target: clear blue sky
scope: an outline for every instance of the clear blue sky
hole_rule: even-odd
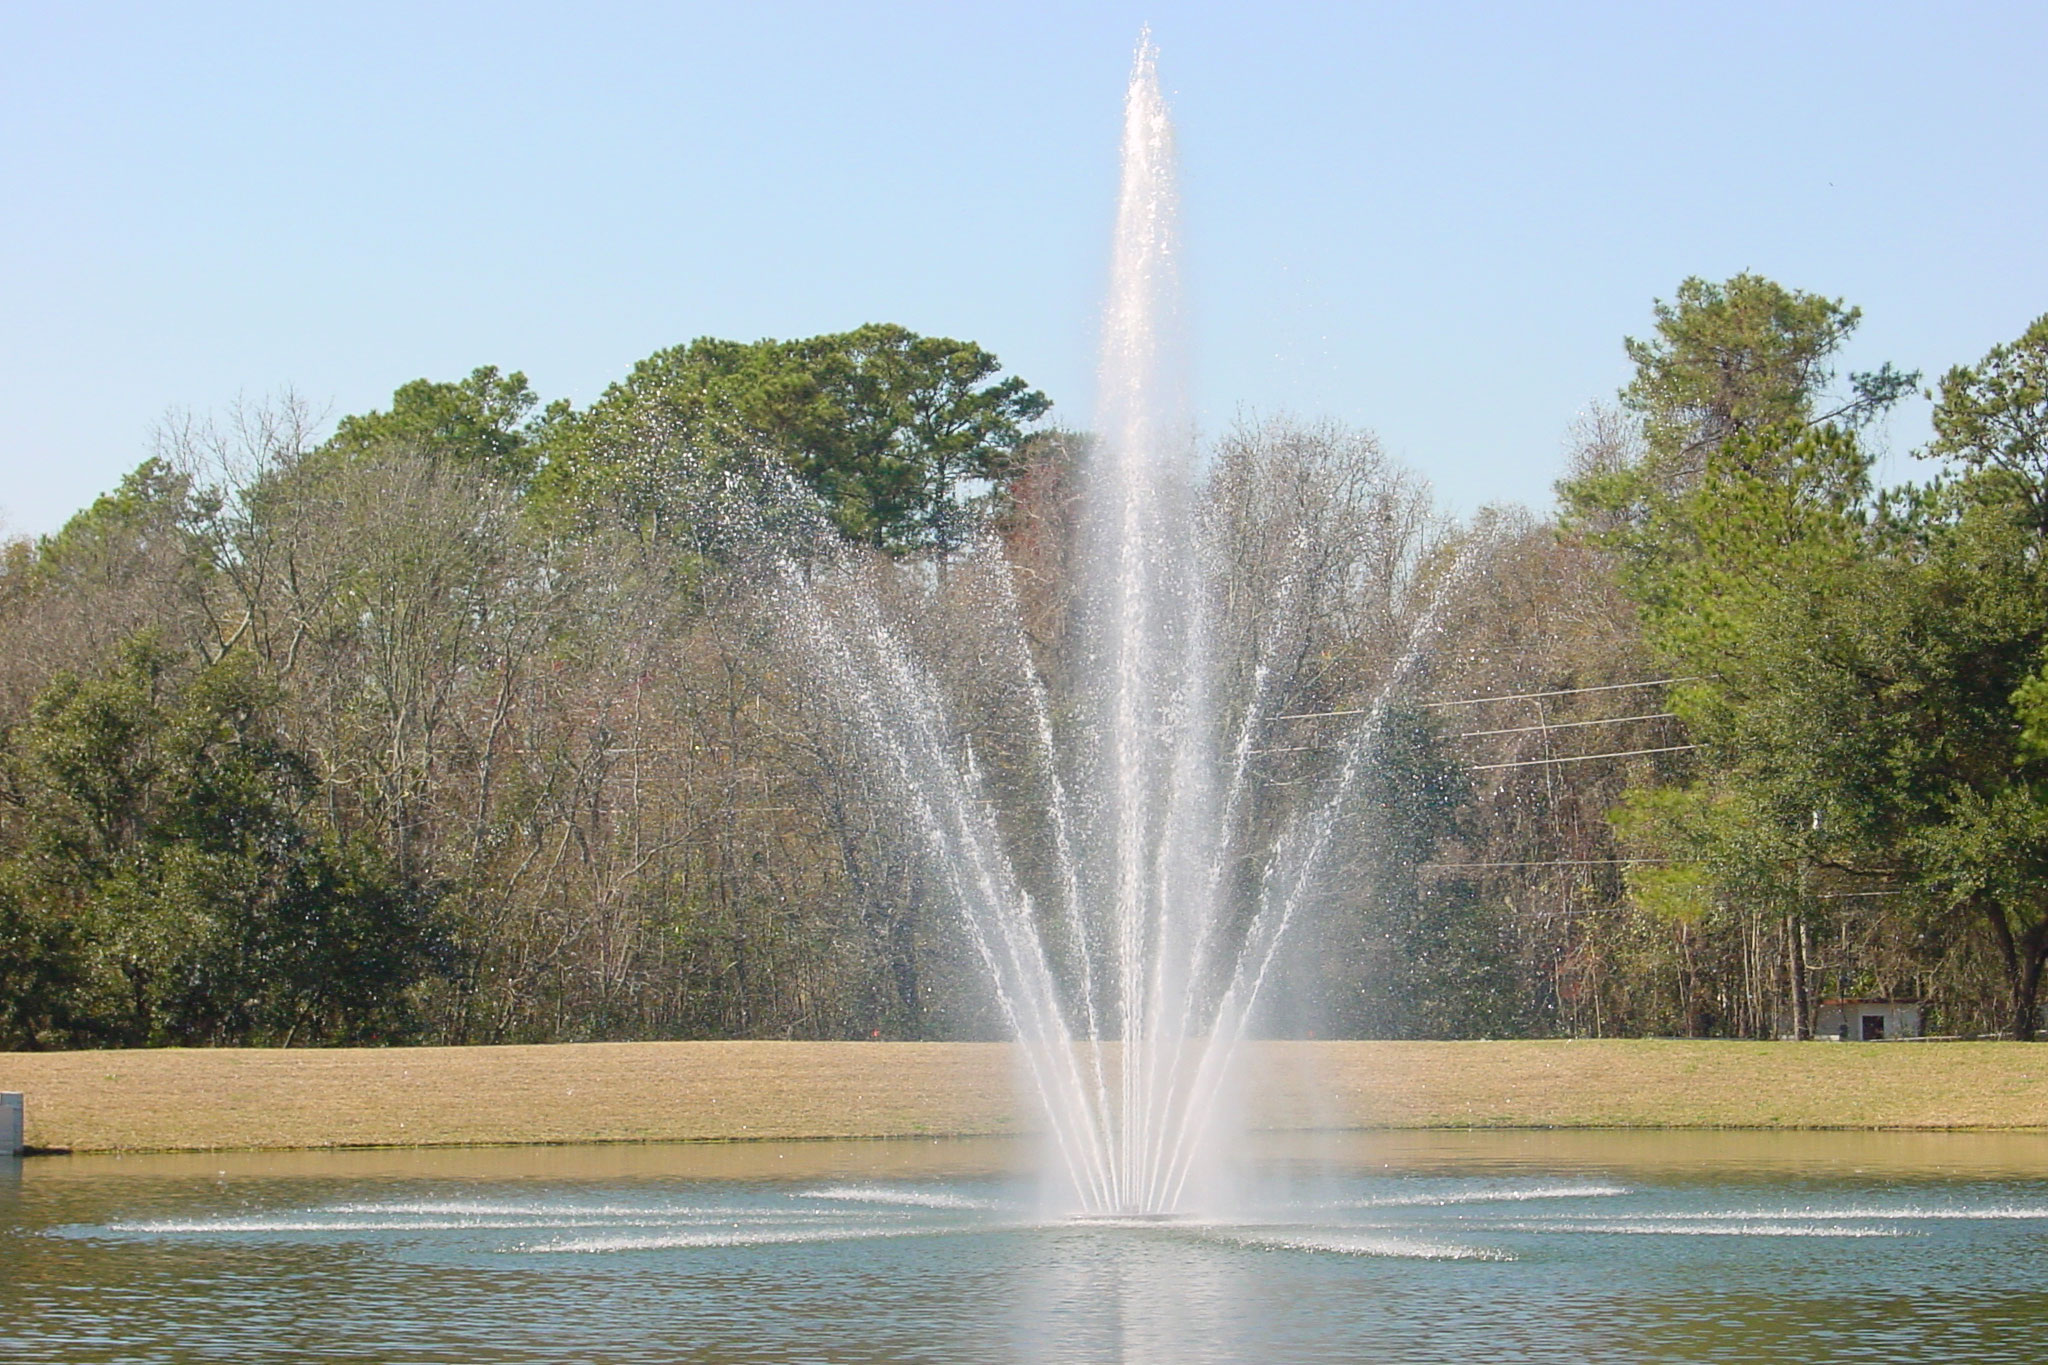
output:
[[[292,387],[334,416],[379,405],[405,380],[457,378],[483,362],[525,370],[542,395],[587,402],[649,351],[697,336],[803,336],[879,319],[979,341],[1055,399],[1064,422],[1086,424],[1123,80],[1140,25],[1152,23],[1181,133],[1195,362],[1209,431],[1245,410],[1331,417],[1374,429],[1461,511],[1500,498],[1547,505],[1568,425],[1627,377],[1620,342],[1683,277],[1754,270],[1866,309],[1852,362],[1941,369],[2013,336],[2048,306],[2048,123],[2041,100],[2048,6],[1870,4],[1028,4],[62,5],[6,0],[0,17],[0,513],[14,533],[50,531],[146,455],[150,429],[171,407],[206,411]],[[1892,423],[1900,452],[1924,438],[1924,407]]]

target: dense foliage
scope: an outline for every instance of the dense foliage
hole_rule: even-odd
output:
[[[942,684],[1029,883],[1049,875],[1018,686],[1019,648],[1064,730],[1080,726],[1076,477],[1089,440],[1042,425],[1051,403],[975,344],[876,326],[796,341],[697,341],[652,355],[585,409],[543,402],[516,371],[413,383],[322,437],[293,402],[168,425],[152,458],[54,536],[5,546],[0,589],[0,1047],[754,1036],[988,1037],[999,1027],[902,803],[824,696],[778,646],[780,622],[727,529],[770,524],[796,500],[844,546],[819,574],[883,605]],[[1919,379],[1888,367],[1836,381],[1833,360],[1860,320],[1855,308],[1750,275],[1684,283],[1628,348],[1636,379],[1580,429],[1556,520],[1499,508],[1458,526],[1363,433],[1274,421],[1229,432],[1209,456],[1201,522],[1226,724],[1257,710],[1242,864],[1249,894],[1262,845],[1329,782],[1353,717],[1403,675],[1328,874],[1288,950],[1264,1026],[1280,1032],[1382,1036],[1807,1033],[1823,994],[1922,996],[1951,1031],[2035,1032],[2048,928],[2048,319],[1938,382],[1931,484],[1877,488],[1867,428]]]

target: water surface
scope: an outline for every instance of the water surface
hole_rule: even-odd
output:
[[[0,1359],[28,1361],[622,1362],[981,1361],[2041,1361],[2048,1341],[2048,1135],[1436,1133],[1267,1138],[1225,1213],[1171,1220],[1066,1220],[1038,1205],[1028,1145],[996,1140],[41,1158],[0,1167]]]

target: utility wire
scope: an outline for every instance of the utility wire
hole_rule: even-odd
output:
[[[1702,860],[1646,857],[1638,858],[1445,863],[1420,864],[1417,869],[1427,871],[1557,867],[1603,866],[1650,864],[1691,864]]]
[[[1671,718],[1676,718],[1676,713],[1664,712],[1609,718],[1573,721],[1470,732],[1461,732],[1447,737],[1459,739],[1542,732],[1571,728],[1606,725]]]
[[[1645,688],[1702,680],[1698,677],[1671,677],[1669,678],[1574,688],[1426,703],[1421,704],[1426,709],[1479,704],[1491,702],[1529,700],[1576,695],[1588,693]]]
[[[1701,680],[1697,677],[1673,677],[1633,682],[1443,701],[1419,703],[1420,709],[1433,709],[1498,702],[1541,699],[1577,695],[1588,693],[1645,688]],[[1293,720],[1366,714],[1370,708],[1353,708],[1313,712],[1280,714],[1274,720]]]
[[[1610,724],[1667,718],[1673,713],[1658,714],[1508,729],[1465,733],[1447,736],[1452,739],[1460,739],[1536,732],[1580,726]],[[1620,757],[1695,749],[1699,745],[1684,745],[1622,752],[1537,759],[1524,762],[1477,765],[1469,769],[1475,771],[1489,769],[1584,761],[1595,758]],[[1257,748],[1246,752],[1259,755],[1310,752],[1328,752],[1332,745],[1299,745]]]
[[[1557,765],[1604,759],[1621,758],[1696,750],[1701,747],[1698,743],[1627,751],[1525,760],[1513,762],[1473,765],[1468,766],[1469,771],[1485,771],[1547,765]]]

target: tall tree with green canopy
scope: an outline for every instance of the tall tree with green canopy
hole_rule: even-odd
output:
[[[2038,331],[1943,379],[1935,450],[1956,464],[1932,485],[1879,495],[1869,488],[1869,458],[1850,431],[1824,421],[1728,435],[1711,449],[1689,488],[1647,499],[1639,521],[1601,534],[1630,550],[1618,569],[1660,654],[1694,681],[1674,690],[1672,705],[1704,748],[1705,764],[1681,794],[1634,794],[1624,821],[1644,850],[1699,859],[1722,894],[1777,899],[1794,916],[1811,913],[1810,883],[1833,876],[1896,893],[1898,933],[1983,931],[2003,969],[2006,1029],[2032,1038],[2048,941],[2048,758],[2028,738],[2039,663],[2048,644],[2048,560],[2038,431],[2048,431],[2043,387],[2027,373],[2048,333]],[[1644,873],[1636,879],[1647,894],[1676,874]]]
[[[766,456],[782,461],[820,497],[846,535],[884,549],[950,552],[974,522],[972,504],[1008,472],[1030,428],[1051,403],[1017,376],[1004,376],[999,359],[974,343],[922,335],[891,324],[873,324],[848,332],[792,341],[731,342],[708,337],[651,355],[587,410],[561,423],[549,436],[536,492],[543,508],[577,519],[614,514],[655,535],[680,531],[703,481]]]
[[[2031,512],[2038,527],[2048,532],[2048,316],[2042,316],[2012,343],[1995,346],[1975,367],[1954,366],[1942,379],[1933,421],[1936,437],[1927,454],[1958,462],[1975,474],[2004,485]]]
[[[1855,747],[1865,731],[1841,727],[1844,651],[1855,643],[1836,618],[1839,607],[1866,590],[1867,457],[1852,434],[1831,426],[1787,427],[1731,437],[1709,454],[1698,482],[1683,495],[1654,501],[1632,537],[1657,549],[1624,558],[1617,567],[1625,590],[1637,601],[1646,638],[1672,671],[1686,680],[1670,689],[1670,706],[1705,752],[1695,774],[1676,788],[1634,790],[1617,819],[1631,846],[1643,855],[1680,859],[1666,870],[1639,869],[1630,882],[1639,904],[1652,908],[1697,865],[1706,869],[1701,907],[1732,903],[1773,906],[1784,918],[1795,1032],[1807,1028],[1803,926],[1814,907],[1808,893],[1817,867],[1859,868],[1859,850],[1843,847],[1849,826],[1814,813],[1833,804],[1841,775],[1875,758]]]
[[[1927,708],[1946,719],[1975,721],[1967,741],[1936,753],[1941,763],[1929,801],[1941,818],[1914,829],[1911,849],[1951,903],[1970,911],[1985,923],[2007,974],[2014,1036],[2035,1036],[2043,968],[2048,964],[2048,315],[2012,342],[1995,346],[1978,364],[1952,368],[1941,380],[1930,453],[1950,459],[1960,470],[1909,501],[1912,561],[1932,582],[1925,615],[1906,624],[1915,655],[1940,657],[1953,689],[1926,697]]]
[[[1923,919],[1895,915],[1898,934],[1986,927],[2008,967],[2011,1029],[2027,1035],[2039,970],[2042,917],[2028,910],[2026,828],[2035,817],[2009,696],[2048,627],[2048,581],[2031,561],[2020,522],[1966,479],[1901,496],[1876,497],[1867,486],[1868,459],[1849,433],[1823,426],[1785,435],[1768,457],[1739,449],[1760,438],[1741,438],[1716,454],[1698,488],[1665,508],[1659,523],[1674,550],[1624,569],[1650,639],[1673,669],[1695,680],[1673,688],[1671,704],[1704,750],[1698,773],[1681,788],[1631,793],[1620,819],[1639,853],[1692,860],[1707,871],[1714,899],[1777,906],[1787,917],[1789,971],[1802,977],[1803,925],[1819,912],[1819,889],[1887,890],[1899,898],[1870,905],[1927,912]],[[1639,870],[1631,883],[1646,905],[1683,865]],[[1739,465],[1777,464],[1769,476]]]
[[[533,413],[539,401],[522,372],[501,373],[496,366],[482,366],[455,383],[414,380],[395,390],[390,409],[342,418],[329,444],[333,451],[352,454],[395,449],[469,465],[514,482],[522,482],[534,472],[534,440],[548,422],[565,414],[566,405],[553,405],[537,420]]]
[[[1010,473],[1028,426],[1049,411],[1051,401],[1017,376],[1002,377],[998,358],[973,343],[917,335],[894,325],[870,325],[839,338],[846,412],[853,421],[848,480],[860,513],[850,530],[885,548],[930,548],[943,554],[959,546],[974,520],[968,505],[978,485],[985,493]]]
[[[1645,871],[1633,881],[1641,905],[1760,898],[1783,908],[1795,1032],[1807,1031],[1803,924],[1813,870],[1830,855],[1816,842],[1815,783],[1829,773],[1806,733],[1781,733],[1772,727],[1810,717],[1804,697],[1787,709],[1816,619],[1860,571],[1869,466],[1853,429],[1900,398],[1917,378],[1887,367],[1851,377],[1849,397],[1829,402],[1833,357],[1861,319],[1859,310],[1746,273],[1717,284],[1690,277],[1672,302],[1655,304],[1655,335],[1624,343],[1637,372],[1620,396],[1643,430],[1639,458],[1615,466],[1582,470],[1560,485],[1566,528],[1614,554],[1620,582],[1639,605],[1648,641],[1676,673],[1694,680],[1673,690],[1671,706],[1706,750],[1706,763],[1679,795],[1639,793],[1619,819],[1632,845],[1645,855],[1708,860],[1709,878]],[[1681,881],[1690,889],[1677,900],[1664,894]]]
[[[1999,471],[2032,506],[2036,523],[2048,530],[2048,315],[2036,320],[2016,342],[1995,347],[1978,367],[1952,369],[1941,384],[1942,401],[1935,413],[1936,438],[1931,452],[1960,460],[1976,469]],[[2023,745],[2030,756],[2048,759],[2048,655],[2043,656],[2035,672],[2016,689],[2012,699],[2023,729]]]
[[[1623,468],[1585,472],[1559,485],[1568,515],[1583,524],[1620,528],[1642,523],[1657,500],[1680,495],[1704,476],[1709,456],[1725,442],[1775,429],[1830,422],[1852,429],[1887,409],[1912,389],[1919,377],[1884,364],[1877,371],[1851,374],[1848,394],[1829,402],[1833,358],[1861,321],[1861,310],[1745,272],[1717,284],[1693,276],[1682,282],[1673,301],[1656,301],[1654,335],[1623,342],[1636,374],[1620,394],[1623,407],[1640,419],[1646,443],[1642,459]],[[1747,447],[1761,455],[1769,443]]]

